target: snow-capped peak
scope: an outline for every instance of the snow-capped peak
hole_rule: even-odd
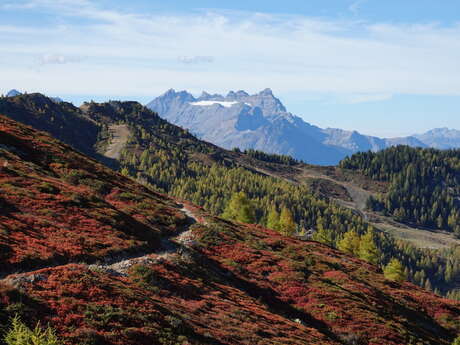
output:
[[[233,101],[217,101],[209,100],[211,101],[206,101],[190,102],[189,104],[196,106],[211,106],[217,104],[227,108],[229,108],[235,105],[235,104],[239,104],[243,102]],[[245,103],[243,104],[249,105],[251,105],[247,103]]]

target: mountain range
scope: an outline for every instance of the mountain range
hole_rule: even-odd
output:
[[[356,131],[350,131],[332,128],[322,129],[305,121],[300,117],[288,112],[286,108],[270,89],[266,89],[257,94],[250,95],[244,91],[229,92],[226,96],[204,92],[197,99],[190,92],[169,90],[146,105],[168,121],[187,129],[200,138],[224,148],[257,149],[265,152],[290,155],[298,159],[312,164],[327,165],[334,165],[347,156],[360,151],[376,151],[397,145],[408,145],[413,147],[460,148],[460,130],[436,129],[423,134],[397,138],[382,138],[360,134]]]

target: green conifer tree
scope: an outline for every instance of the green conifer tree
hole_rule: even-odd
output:
[[[234,193],[232,197],[222,215],[223,218],[244,223],[249,223],[251,224],[256,222],[255,216],[255,212],[254,207],[250,201],[242,191],[238,193]]]
[[[360,258],[370,263],[375,265],[379,262],[381,254],[376,245],[374,241],[374,235],[372,230],[370,229],[360,238],[359,255]]]
[[[404,270],[404,266],[402,265],[400,261],[395,258],[392,258],[389,263],[385,266],[384,271],[384,275],[386,279],[394,281],[403,281],[407,279],[407,277]]]
[[[360,241],[360,237],[355,231],[351,230],[347,232],[346,232],[341,240],[338,241],[337,246],[338,249],[348,254],[353,255],[358,255],[359,253]]]
[[[290,236],[294,235],[294,234],[296,230],[296,226],[292,213],[287,207],[283,207],[280,215],[279,226],[280,231],[283,235]]]
[[[11,328],[9,329],[4,338],[5,344],[10,345],[62,345],[62,343],[57,337],[54,330],[49,327],[43,330],[38,323],[35,328],[31,329],[24,324],[18,316],[15,316],[12,320]]]
[[[273,205],[270,210],[268,214],[267,221],[267,228],[273,229],[276,230],[280,230],[280,216],[275,205]]]
[[[323,227],[321,223],[317,225],[317,230],[313,235],[313,240],[332,246],[334,245],[334,241],[333,239],[331,230],[329,230]]]

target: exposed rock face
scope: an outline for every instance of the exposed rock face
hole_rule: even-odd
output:
[[[339,129],[322,129],[306,122],[300,118],[288,112],[283,104],[275,97],[270,89],[266,89],[255,95],[250,95],[244,91],[230,92],[225,96],[203,92],[201,96],[197,98],[185,91],[177,92],[171,89],[161,96],[155,99],[146,106],[151,109],[170,122],[188,129],[193,133],[203,139],[225,148],[256,149],[272,153],[286,154],[313,164],[331,165],[336,164],[347,155],[360,151],[379,150],[398,144],[405,144],[424,147],[425,145],[414,137],[389,139],[384,139],[363,135],[355,131],[347,131]]]

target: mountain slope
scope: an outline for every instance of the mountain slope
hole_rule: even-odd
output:
[[[84,153],[93,157],[97,154],[94,149],[100,129],[98,124],[87,117],[83,116],[79,110],[70,103],[57,103],[45,96],[37,93],[38,94],[20,94],[13,97],[0,98],[0,108],[2,114],[7,114],[11,118],[22,123],[32,126],[37,129],[48,132],[58,139],[63,141]]]
[[[387,282],[376,267],[315,242],[306,242],[284,237],[264,227],[232,223],[213,216],[190,204],[177,201],[152,191],[110,170],[42,133],[0,115],[0,153],[2,162],[0,173],[2,212],[0,243],[8,255],[0,257],[1,274],[0,289],[0,321],[5,325],[9,316],[19,312],[31,327],[38,320],[55,328],[67,344],[312,344],[450,344],[458,331],[460,305],[456,302],[442,299],[409,283]],[[19,275],[11,275],[11,269],[27,271]],[[187,237],[173,237],[186,229]],[[113,262],[124,264],[114,269]],[[123,252],[125,257],[116,257]]]
[[[22,122],[50,132],[81,151],[89,154],[106,164],[107,155],[117,154],[118,158],[111,166],[120,165],[124,173],[134,176],[139,180],[160,190],[177,196],[190,199],[216,213],[221,214],[233,191],[244,189],[248,196],[261,200],[257,206],[257,219],[262,222],[271,204],[275,203],[279,206],[286,204],[290,205],[299,224],[306,227],[315,227],[320,214],[332,229],[343,227],[339,224],[332,224],[332,215],[348,223],[354,224],[357,229],[365,230],[365,224],[349,210],[332,208],[326,201],[312,195],[316,191],[286,178],[298,168],[282,163],[287,157],[272,156],[254,152],[246,154],[239,152],[231,152],[197,139],[186,131],[167,122],[137,102],[86,103],[79,109],[67,103],[56,104],[40,94],[34,94],[12,98],[0,99],[0,110],[9,116]],[[90,134],[87,125],[96,132],[88,138],[80,137],[78,141],[73,140],[73,132]],[[331,185],[330,192],[337,194],[347,194],[343,188]],[[124,130],[123,140],[111,134],[117,128]],[[45,99],[52,103],[53,107],[40,107]],[[13,104],[16,108],[11,111]]]
[[[346,131],[339,129],[322,129],[312,125],[289,113],[281,102],[275,97],[269,88],[257,94],[249,96],[245,91],[231,92],[226,96],[212,95],[204,92],[198,99],[186,91],[177,92],[170,90],[146,105],[172,123],[188,129],[201,138],[222,147],[229,149],[236,147],[243,149],[255,149],[267,152],[290,155],[298,159],[312,164],[329,165],[335,165],[346,156],[359,151],[375,151],[399,144],[407,144],[424,147],[425,145],[414,137],[386,139],[363,135],[355,131]]]
[[[198,99],[185,92],[175,92],[171,89],[164,96],[149,103],[148,107],[170,122],[188,129],[202,139],[228,149],[235,147],[243,149],[250,148],[290,155],[299,159],[309,159],[316,162],[331,163],[343,156],[339,149],[320,145],[316,139],[307,134],[311,130],[315,131],[313,127],[304,126],[298,119],[287,113],[283,105],[275,98],[269,90],[262,91],[257,97],[250,96],[243,92],[230,94],[226,97],[204,94]]]
[[[350,229],[362,234],[369,228],[368,220],[375,227],[405,240],[398,241],[382,232],[377,232],[379,248],[383,253],[381,261],[384,265],[393,257],[397,257],[405,264],[410,281],[444,295],[455,296],[460,283],[460,256],[455,249],[446,248],[457,243],[446,234],[409,227],[390,218],[365,210],[367,198],[371,195],[375,196],[388,190],[388,183],[374,180],[357,171],[346,170],[335,167],[321,167],[302,164],[287,156],[270,155],[259,151],[228,151],[198,139],[186,131],[162,119],[155,113],[135,102],[86,103],[79,108],[67,103],[57,104],[38,94],[0,99],[0,112],[4,109],[7,115],[25,122],[48,130],[80,150],[89,150],[92,156],[107,165],[135,178],[142,183],[162,192],[196,203],[216,215],[222,214],[234,192],[244,192],[254,205],[257,224],[267,224],[270,210],[274,207],[279,210],[286,207],[292,212],[299,232],[310,230],[327,229],[329,240],[335,243]],[[66,133],[81,135],[78,123],[83,120],[93,125],[97,133],[87,141],[81,136],[82,141],[72,141],[72,134],[68,139]],[[413,246],[404,239],[409,230]],[[16,112],[8,113],[13,104]],[[425,238],[421,247],[418,238]],[[425,248],[441,248],[434,251]]]
[[[389,182],[388,192],[378,198],[369,199],[369,208],[376,211],[380,211],[393,216],[400,221],[436,229],[445,229],[453,232],[460,238],[460,191],[459,187],[460,181],[460,150],[452,150],[444,151],[432,149],[420,149],[400,146],[375,153],[358,153],[342,161],[340,165],[344,169],[357,170],[375,180]]]

